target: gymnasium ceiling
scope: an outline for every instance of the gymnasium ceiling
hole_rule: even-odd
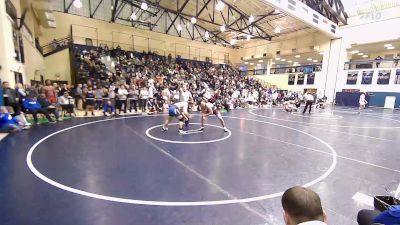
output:
[[[224,0],[225,5],[222,11],[215,10],[215,5],[219,3],[216,1],[200,0],[188,1],[181,14],[186,18],[189,19],[193,16],[197,15],[197,23],[203,27],[217,34],[221,37],[227,40],[234,38],[241,40],[246,39],[247,34],[251,34],[252,38],[263,39],[269,40],[295,31],[302,31],[315,32],[315,29],[309,27],[302,22],[278,11],[268,5],[262,0]],[[181,6],[186,1],[180,0],[160,0],[160,6],[173,10],[176,10],[177,6]],[[220,32],[220,26],[227,24],[227,32]],[[249,22],[249,18],[251,15],[255,18],[252,26]],[[276,27],[279,27],[279,32],[276,32]]]
[[[50,0],[34,0],[50,2],[54,10],[126,25],[172,35],[235,48],[242,46],[248,40],[275,40],[285,36],[300,36],[315,33],[316,29],[310,27],[305,23],[275,9],[266,3],[266,0]],[[347,18],[341,0],[299,0],[338,24],[343,24]],[[83,6],[80,10],[73,6],[76,1],[81,2]],[[141,7],[144,1],[149,8],[145,10]],[[192,16],[196,18],[196,24],[191,23]],[[226,32],[221,32],[222,24],[226,27]],[[224,7],[217,7],[220,3]],[[135,19],[131,19],[134,14]],[[250,22],[250,18],[255,19]]]

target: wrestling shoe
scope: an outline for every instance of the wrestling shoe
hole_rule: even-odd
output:
[[[225,126],[224,128],[224,132],[228,132],[228,130]]]
[[[162,127],[162,131],[168,131],[168,128],[165,128],[163,125]]]
[[[189,120],[185,121],[185,126],[188,127],[189,125]]]
[[[201,127],[197,130],[200,131],[204,131],[204,127]]]
[[[180,134],[184,134],[184,131],[183,130],[179,130],[178,133]]]

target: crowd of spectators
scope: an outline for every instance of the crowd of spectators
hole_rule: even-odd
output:
[[[225,65],[215,65],[203,62],[185,60],[159,56],[153,53],[136,53],[123,51],[119,48],[112,50],[101,48],[82,49],[77,46],[74,50],[77,72],[77,85],[76,96],[79,110],[84,108],[87,112],[103,108],[105,114],[109,111],[119,114],[126,111],[143,112],[161,112],[166,108],[170,99],[178,100],[180,87],[185,84],[192,95],[194,100],[191,106],[192,110],[197,110],[197,104],[203,96],[207,98],[228,110],[239,107],[258,107],[272,102],[273,89],[265,87],[255,79],[240,75],[235,69]]]
[[[75,46],[73,50],[74,55],[73,63],[76,68],[75,79],[76,86],[46,80],[45,84],[37,83],[32,86],[28,84],[17,84],[13,90],[7,81],[3,83],[5,105],[10,107],[2,109],[3,113],[8,112],[13,115],[23,117],[24,113],[32,114],[34,122],[38,121],[37,115],[41,114],[53,123],[60,119],[60,113],[75,116],[77,110],[85,112],[84,116],[93,115],[102,115],[106,116],[130,113],[156,113],[166,111],[171,100],[179,101],[179,91],[182,86],[186,86],[191,93],[193,100],[190,104],[190,109],[196,111],[201,98],[206,98],[219,107],[228,110],[236,108],[252,108],[273,105],[286,105],[293,102],[298,106],[303,98],[302,93],[296,92],[278,91],[272,87],[268,87],[252,77],[239,75],[238,71],[228,65],[216,65],[205,62],[193,61],[176,58],[160,56],[151,52],[147,53],[128,52],[118,48],[111,50],[101,47]],[[9,125],[13,121],[3,122]],[[24,124],[23,128],[29,127]]]

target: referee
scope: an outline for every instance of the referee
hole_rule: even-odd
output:
[[[312,105],[314,101],[314,96],[309,92],[307,92],[304,97],[304,98],[306,102],[305,108],[304,109],[302,113],[305,114],[305,111],[306,113],[308,106],[309,108],[309,115],[311,112]]]

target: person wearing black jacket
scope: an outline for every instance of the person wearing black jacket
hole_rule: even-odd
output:
[[[10,86],[9,82],[5,81],[2,83],[3,89],[3,95],[6,107],[7,106],[9,106],[13,108],[15,115],[17,115],[21,114],[22,110],[21,104],[18,101],[15,89],[10,88]]]

